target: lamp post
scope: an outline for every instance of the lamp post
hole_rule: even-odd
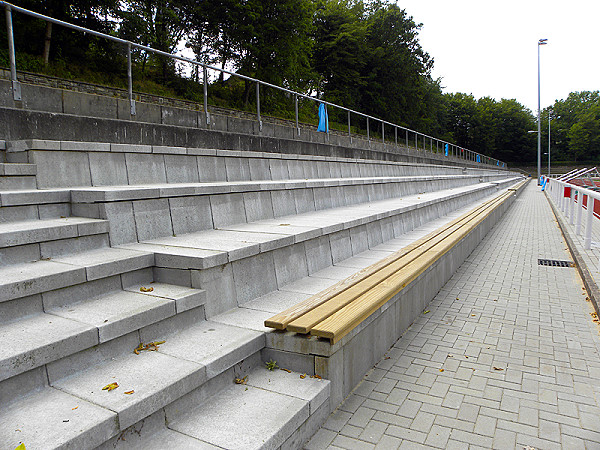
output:
[[[538,185],[540,184],[541,170],[541,111],[540,88],[540,46],[547,44],[547,39],[539,39],[538,42],[538,142],[537,165],[537,181]]]
[[[552,111],[550,108],[548,111],[548,177],[550,177],[550,166],[551,136],[551,117]]]

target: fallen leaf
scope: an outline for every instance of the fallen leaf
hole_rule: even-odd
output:
[[[426,314],[430,312],[430,310],[426,310],[422,313],[425,314]]]
[[[471,316],[476,316],[476,314],[471,314]]]
[[[77,406],[73,408],[71,409],[74,410],[78,409],[78,406]]]
[[[118,383],[116,382],[112,382],[114,383],[111,383],[102,388],[102,390],[112,391],[113,390],[119,387]]]
[[[142,286],[141,288],[140,286],[140,291],[143,292],[152,292],[154,290],[153,287],[151,287],[147,288]]]
[[[388,360],[392,358],[388,356],[387,356],[383,359]]]
[[[20,445],[15,448],[15,450],[26,450],[26,448],[24,444],[22,442]]]
[[[245,385],[247,382],[247,377],[248,377],[247,375],[242,378],[235,378],[234,382],[236,383],[234,384],[241,384]]]
[[[502,371],[505,369],[497,367],[494,366],[493,369],[498,371]]]
[[[279,226],[290,226],[290,224],[288,223],[281,223],[283,224],[279,224]]]
[[[301,380],[302,379],[306,378],[306,373],[302,374],[300,376]]]
[[[282,370],[288,373],[291,373],[291,370],[284,368],[280,368],[280,370]]]
[[[134,390],[132,390],[124,392],[124,394],[130,395],[134,393]]]
[[[311,375],[310,378],[313,378],[321,380],[322,378],[322,377],[316,374],[315,375]]]
[[[157,341],[151,342],[147,344],[140,343],[134,350],[134,354],[139,355],[140,350],[141,351],[156,351],[158,350],[158,346],[166,342],[167,341],[163,340],[161,341]]]
[[[440,367],[439,372],[444,372],[444,370],[445,369],[441,368]]]

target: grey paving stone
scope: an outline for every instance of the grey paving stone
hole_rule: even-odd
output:
[[[389,424],[386,435],[404,439],[400,445],[445,448],[512,448],[519,445],[528,445],[538,448],[551,448],[568,443],[577,448],[600,440],[595,428],[596,409],[581,419],[581,408],[591,408],[592,386],[598,384],[587,369],[590,364],[598,365],[599,338],[596,330],[589,328],[589,316],[581,299],[581,285],[572,269],[553,271],[537,265],[537,258],[543,254],[556,259],[570,259],[544,196],[531,184],[429,305],[430,314],[420,317],[395,345],[395,364],[385,361],[380,362],[383,373],[380,390],[387,391],[385,379],[397,380],[398,386],[392,389],[385,402],[399,407],[396,414],[383,411],[372,398],[368,406],[375,411],[374,418]],[[419,434],[423,416],[434,419],[428,434]],[[355,257],[339,264],[345,267],[366,267],[368,258],[362,264]],[[352,413],[362,409],[345,407],[349,400],[340,407]],[[581,357],[584,346],[593,349],[586,357]],[[575,390],[575,376],[585,380]],[[349,423],[361,419],[347,416]],[[569,376],[560,375],[569,371]]]

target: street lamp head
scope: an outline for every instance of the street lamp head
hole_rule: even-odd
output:
[[[538,44],[539,45],[546,45],[548,40],[549,39],[539,39]]]

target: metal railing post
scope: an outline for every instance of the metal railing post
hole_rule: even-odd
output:
[[[570,211],[569,212],[570,224],[574,226],[574,209],[575,199],[575,195],[577,191],[573,188],[571,188],[571,192],[570,199],[569,207]]]
[[[136,105],[133,96],[132,70],[131,57],[131,45],[129,42],[127,45],[127,65],[128,87],[128,93],[130,105],[130,115],[136,115]]]
[[[257,111],[257,119],[259,127],[259,131],[262,131],[262,124],[260,108],[260,84],[257,80],[256,85],[256,101],[257,107],[256,105]]]
[[[17,101],[22,100],[21,90],[21,86],[17,78],[15,53],[14,40],[11,8],[9,5],[5,5],[6,24],[7,30],[7,35],[9,56],[11,77],[13,94],[13,99]]]
[[[299,121],[298,102],[298,96],[296,95],[294,96],[295,102],[294,100],[295,110],[295,119],[297,135],[299,136],[300,134]]]
[[[397,127],[394,127],[395,133],[395,144],[397,148],[398,145],[398,131]]]
[[[576,235],[579,235],[581,232],[582,210],[583,212],[583,193],[579,192],[577,198],[577,206],[578,206],[577,211],[576,230],[575,228]]]
[[[408,129],[404,130],[406,131],[406,149],[408,152],[409,146],[409,136]]]
[[[208,76],[207,69],[206,65],[203,65],[203,105],[204,109],[206,126],[210,128],[210,115],[208,109]]]
[[[367,138],[370,145],[370,130],[369,123],[369,119],[367,116],[366,120],[367,136]]]
[[[382,123],[382,142],[384,145],[385,147],[385,131],[384,126],[385,126],[384,122],[380,122]]]
[[[415,133],[415,150],[419,151],[418,150],[418,135],[416,131]]]
[[[591,249],[592,224],[592,222],[594,215],[594,207],[595,199],[588,195],[587,208],[586,224],[585,229],[585,233],[584,248],[587,250]]]
[[[351,121],[350,112],[349,110],[347,115],[348,125],[348,134],[350,141],[350,143],[352,143],[351,128]]]

